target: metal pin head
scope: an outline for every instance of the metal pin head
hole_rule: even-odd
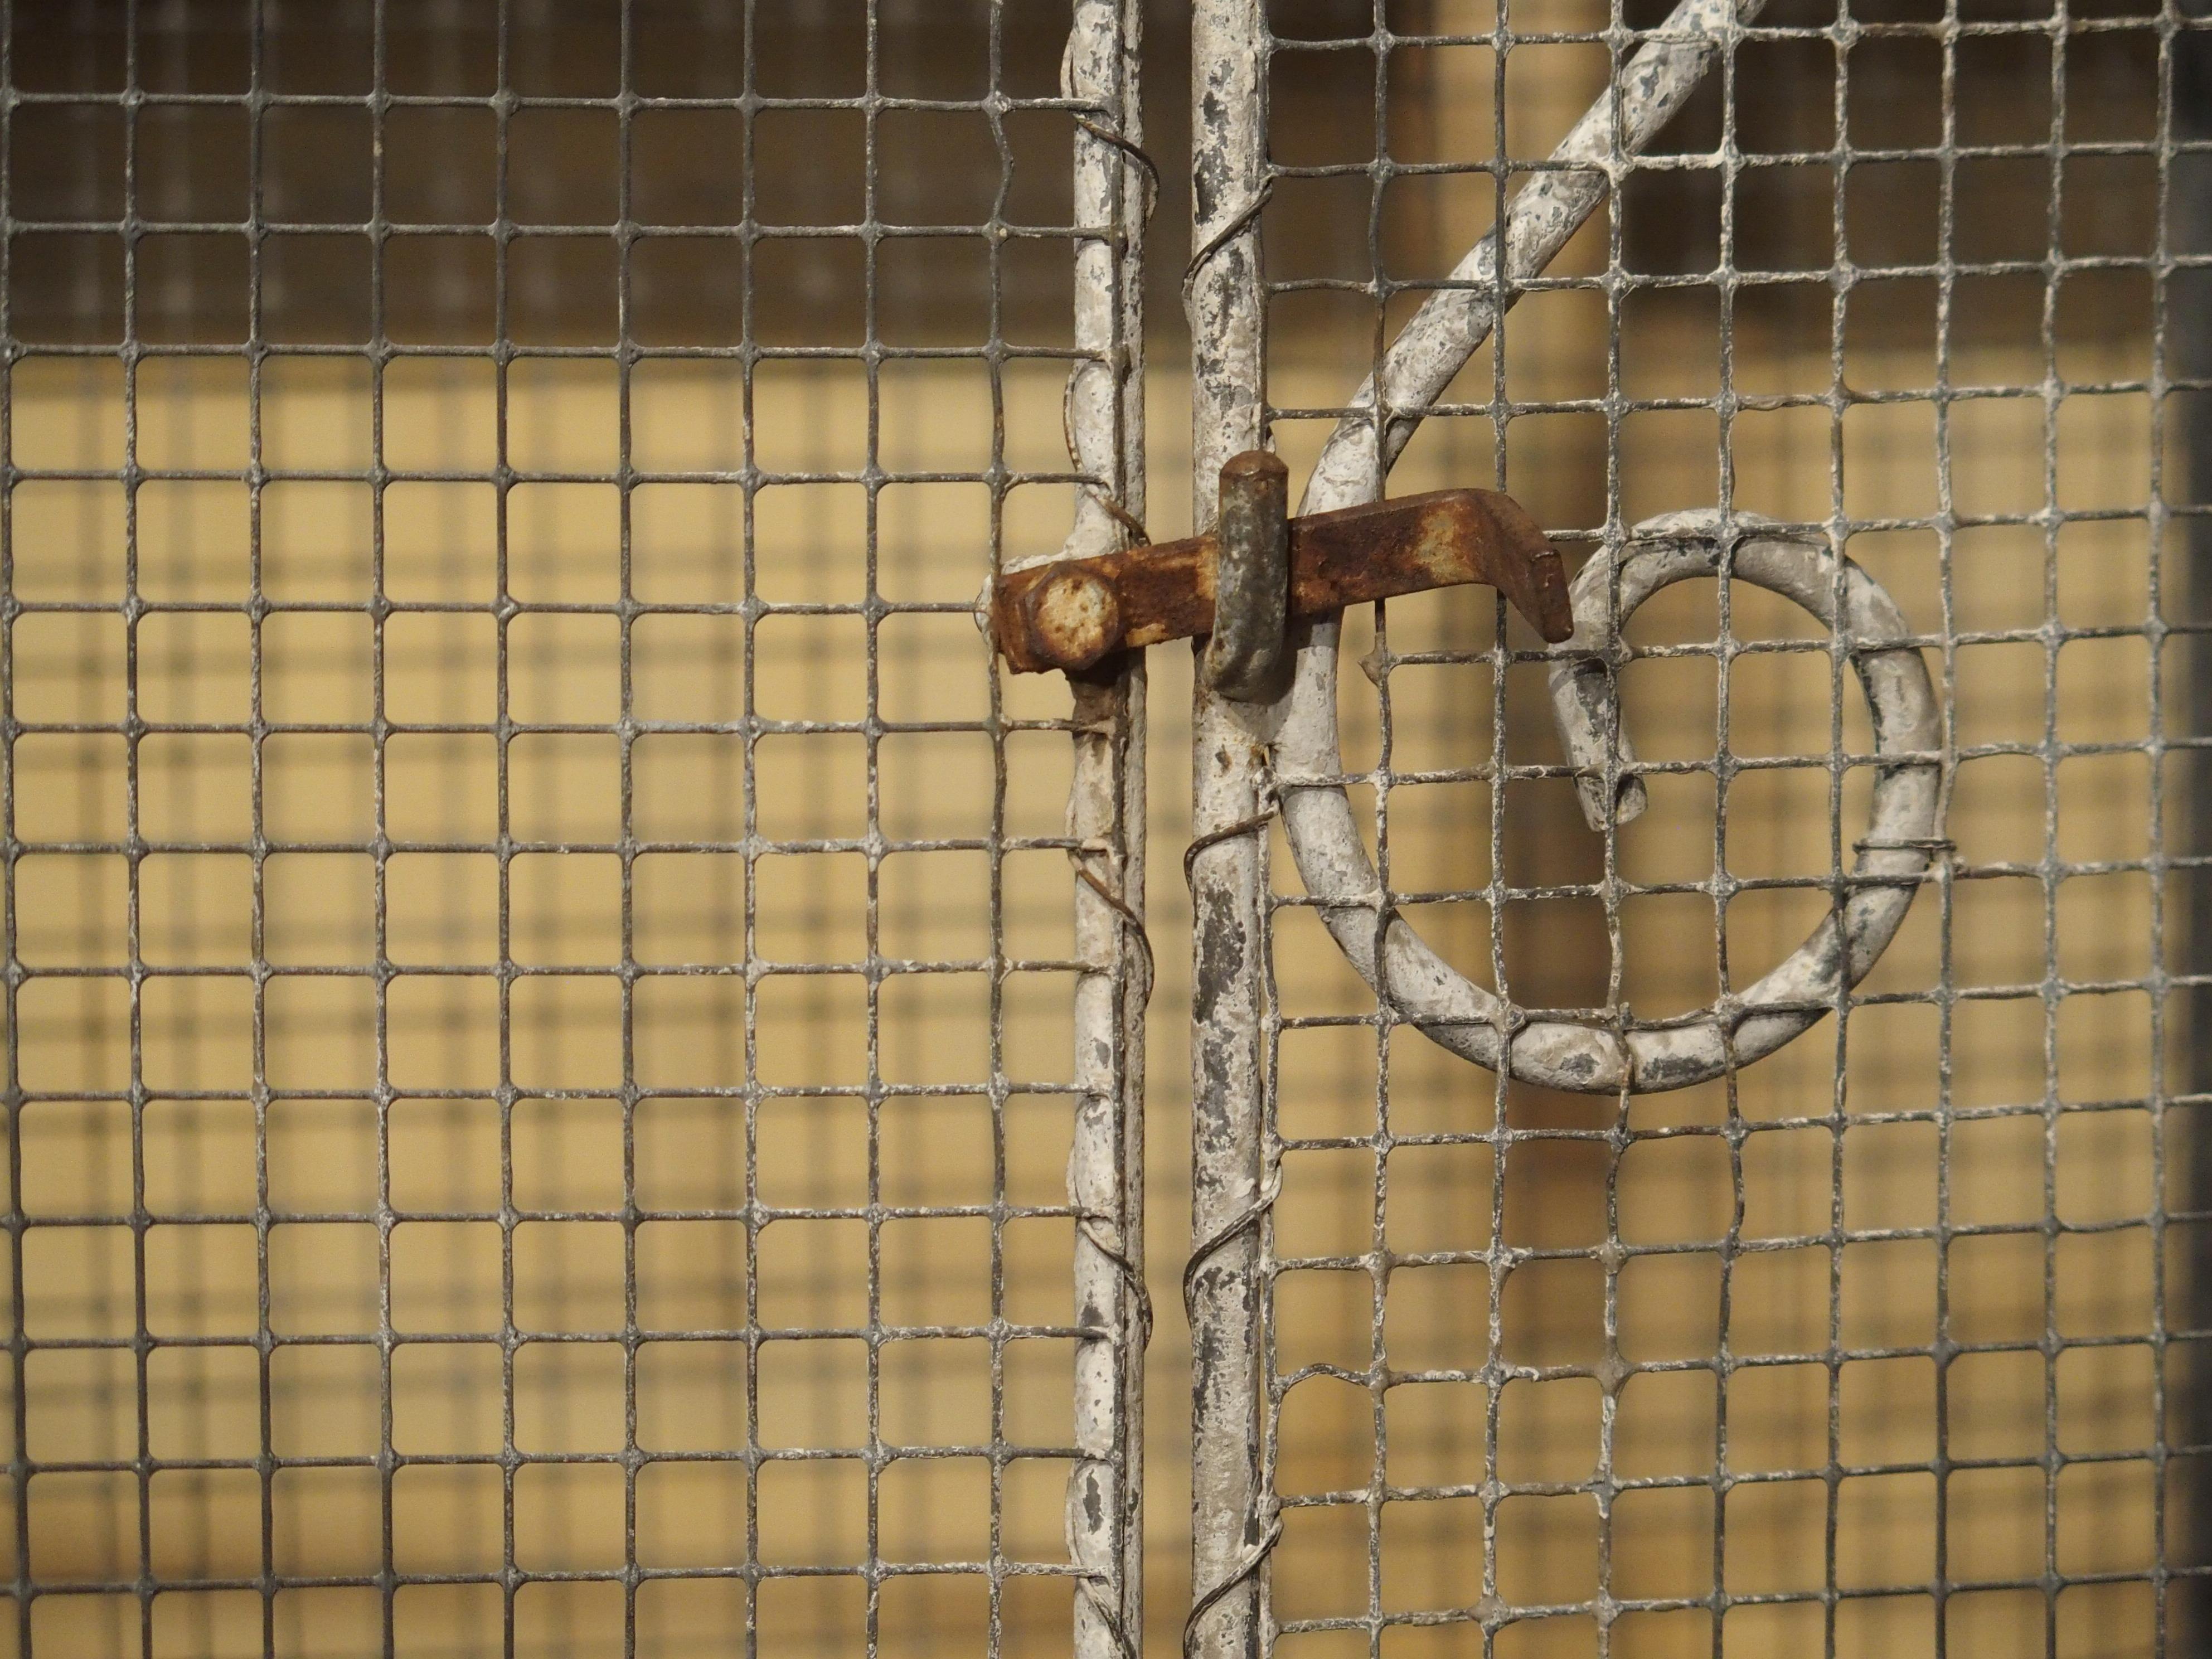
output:
[[[1071,568],[1056,572],[1029,591],[1024,618],[1036,654],[1073,672],[1093,666],[1119,644],[1121,632],[1121,606],[1113,584],[1092,570]]]

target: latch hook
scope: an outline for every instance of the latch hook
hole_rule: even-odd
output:
[[[1441,491],[1286,519],[1287,477],[1278,458],[1256,450],[1233,458],[1223,470],[1221,525],[1216,532],[1085,558],[1044,562],[1003,574],[990,594],[991,630],[1013,671],[1085,672],[1118,650],[1211,633],[1206,663],[1209,683],[1225,695],[1250,700],[1279,696],[1289,660],[1285,633],[1290,620],[1328,616],[1352,605],[1464,583],[1484,582],[1500,589],[1549,642],[1565,640],[1574,623],[1561,562],[1533,520],[1510,496],[1478,489]]]

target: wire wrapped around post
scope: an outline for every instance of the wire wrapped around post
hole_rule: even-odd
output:
[[[1069,1198],[1078,1219],[1073,1255],[1076,1322],[1090,1334],[1076,1347],[1073,1407],[1077,1460],[1069,1476],[1065,1527],[1078,1581],[1073,1633],[1074,1659],[1133,1659],[1142,1639],[1142,1352],[1151,1324],[1142,1273],[1143,1012],[1153,977],[1144,931],[1144,670],[1141,653],[1130,653],[1109,678],[1073,679],[1074,759],[1068,813],[1077,880],[1073,898],[1079,974],[1073,997],[1076,1107],[1068,1164]],[[1063,409],[1070,463],[1084,481],[1062,559],[1119,547],[1143,514],[1142,264],[1144,226],[1155,184],[1139,144],[1140,0],[1079,0],[1062,65],[1062,94],[1078,111],[1073,143],[1074,222],[1090,228],[1077,243],[1074,292],[1076,346],[1086,355],[1071,369]]]
[[[1263,1625],[1265,1542],[1274,1535],[1263,1509],[1268,1486],[1261,1466],[1260,1310],[1268,1230],[1262,1198],[1269,1041],[1265,994],[1267,885],[1261,801],[1266,770],[1266,706],[1241,703],[1213,689],[1202,672],[1194,680],[1193,720],[1193,944],[1192,1258],[1184,1279],[1192,1334],[1192,1610],[1183,1632],[1186,1655],[1243,1659],[1259,1649]],[[1194,258],[1184,286],[1192,338],[1194,520],[1200,532],[1215,518],[1217,480],[1230,457],[1263,447],[1264,295],[1257,222],[1268,186],[1266,106],[1269,39],[1262,0],[1198,0],[1192,12]]]

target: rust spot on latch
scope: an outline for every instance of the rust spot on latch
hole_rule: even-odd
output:
[[[1498,587],[1548,642],[1564,641],[1573,629],[1572,614],[1561,561],[1528,515],[1505,494],[1458,489],[1401,498],[1291,520],[1289,616],[1311,617],[1359,603],[1475,581]],[[992,601],[993,629],[999,647],[1014,672],[1084,671],[1116,651],[1207,633],[1213,626],[1219,543],[1210,534],[1084,559],[1033,566],[1006,575],[996,583]]]

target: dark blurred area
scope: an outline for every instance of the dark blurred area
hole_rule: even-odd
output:
[[[356,344],[731,346],[741,341],[836,345],[955,340],[1067,341],[1069,114],[985,103],[1053,98],[1070,19],[1067,0],[148,0],[129,29],[122,0],[52,0],[16,12],[10,70],[16,90],[8,171],[9,332],[27,343],[105,343],[137,341]],[[1709,273],[1722,264],[1723,173],[1673,160],[1717,152],[1726,132],[1741,155],[1726,250],[1746,280],[1736,302],[1825,329],[1838,258],[1861,268],[2040,261],[2054,238],[2068,255],[2148,248],[2157,178],[2149,153],[2073,155],[2053,168],[2053,41],[2041,29],[1960,39],[1947,129],[1944,46],[1927,33],[1863,37],[1847,52],[1838,132],[1838,45],[1826,34],[1746,42],[1729,83],[1712,76],[1622,191],[1621,259],[1632,274]],[[1378,76],[1372,0],[1275,0],[1272,120],[1278,161],[1328,164],[1323,174],[1286,181],[1266,221],[1278,276],[1337,277],[1419,283],[1443,274],[1462,250],[1437,229],[1435,176],[1376,183],[1376,151],[1464,166],[1486,154],[1438,153],[1436,75],[1452,47],[1398,43]],[[1186,234],[1187,7],[1154,0],[1146,54],[1147,145],[1165,161],[1148,266],[1154,352],[1177,352]],[[2152,139],[2156,35],[2129,29],[2064,40],[2064,129],[2071,141]],[[1954,326],[2010,333],[2041,314],[2042,272],[2018,270],[1961,276]],[[2063,301],[2090,329],[2148,326],[2148,275],[2124,270],[2070,277]],[[1853,326],[1927,329],[1936,301],[1932,274],[1863,285]],[[1401,35],[1471,26],[1455,0],[1401,0],[1389,15]],[[950,107],[747,107],[747,99],[851,100],[870,91]],[[1550,54],[1603,48],[1535,44],[1508,96],[1542,97]],[[1933,0],[1883,0],[1862,23],[1936,21]],[[1824,28],[1820,0],[1778,0],[1762,22]],[[1976,0],[1976,21],[2013,16],[2026,0]],[[1629,22],[1657,24],[1665,0],[1634,0]],[[1940,157],[1949,143],[2012,152]]]
[[[13,331],[27,340],[109,341],[123,336],[126,209],[142,223],[131,279],[137,338],[151,342],[238,341],[432,343],[726,345],[744,338],[749,288],[753,337],[833,345],[863,340],[870,241],[849,231],[862,222],[956,233],[874,241],[876,324],[884,338],[988,328],[994,212],[1016,227],[1066,224],[1068,115],[1017,108],[994,125],[981,100],[1055,96],[1068,5],[1012,6],[994,24],[989,6],[953,0],[882,0],[871,21],[862,0],[779,0],[751,9],[716,0],[527,0],[506,9],[465,0],[155,0],[129,30],[119,3],[27,8],[15,21],[12,80],[21,92],[87,100],[26,105],[15,114],[9,175],[12,241]],[[997,242],[1007,336],[1065,334],[1069,256],[1065,234]],[[879,94],[970,106],[882,111],[873,126],[854,107],[745,108],[743,99],[846,100],[868,92],[871,59]],[[118,95],[133,86],[149,99],[132,120]]]

